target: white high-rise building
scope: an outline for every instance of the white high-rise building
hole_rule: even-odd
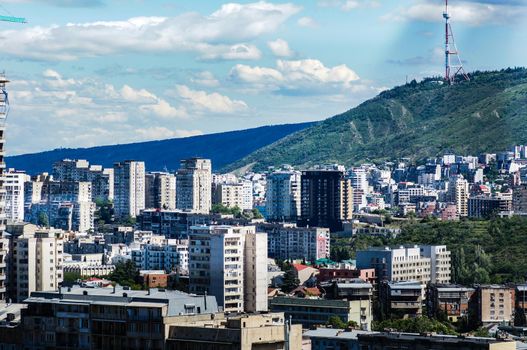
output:
[[[30,177],[23,172],[17,171],[10,169],[4,176],[4,186],[6,193],[6,219],[12,221],[19,222],[24,220],[24,185],[26,181],[30,181]]]
[[[141,210],[145,209],[145,163],[138,161],[126,161],[122,162],[114,163],[114,204],[115,216],[119,218],[124,218],[128,216],[134,218],[139,215]]]
[[[265,311],[267,304],[265,300],[267,296],[267,281],[263,281],[263,277],[267,278],[267,251],[266,242],[267,238],[265,233],[257,234],[254,226],[194,226],[190,228],[189,241],[189,271],[190,281],[189,288],[190,292],[201,294],[207,293],[216,297],[218,304],[224,308],[225,312]]]
[[[214,200],[213,199],[214,204],[221,204],[228,207],[232,208],[237,207],[243,210],[253,210],[252,182],[248,181],[241,181],[236,183],[223,183],[215,184],[213,196]]]
[[[191,211],[197,213],[209,213],[212,206],[212,171],[211,163],[210,159],[193,158],[181,161],[181,166],[176,175],[176,209]]]
[[[301,216],[301,173],[294,171],[279,171],[271,174],[267,176],[266,203],[266,216],[269,221],[295,221]]]
[[[164,241],[141,244],[139,248],[131,250],[131,260],[135,263],[137,268],[141,270],[163,270],[168,273],[176,271],[181,274],[188,274],[188,240],[164,239],[162,240]]]
[[[176,180],[175,175],[162,172],[152,172],[145,175],[145,207],[150,208],[170,210],[174,210],[176,205]]]
[[[37,228],[34,224],[18,224],[8,225],[7,232],[10,233],[9,242],[9,248],[10,252],[9,261],[10,271],[13,273],[8,275],[8,295],[14,302],[21,302],[30,296],[33,291],[56,291],[63,280],[63,272],[62,268],[63,262],[64,239],[62,230],[53,229],[49,230]]]
[[[457,214],[461,217],[468,217],[468,206],[469,188],[468,181],[461,175],[458,175],[450,177],[448,187],[448,200],[456,205]]]
[[[355,167],[357,168],[352,168],[349,173],[349,176],[351,181],[351,185],[354,191],[355,190],[362,190],[364,194],[368,194],[369,192],[368,172],[367,169],[360,167]]]

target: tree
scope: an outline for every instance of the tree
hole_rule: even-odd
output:
[[[49,226],[49,222],[47,214],[43,212],[40,212],[38,215],[37,224],[40,226],[44,227],[48,227]]]
[[[261,213],[257,208],[253,208],[252,210],[253,218],[257,219],[261,219],[265,217],[261,214]]]
[[[515,314],[514,321],[514,325],[517,326],[523,327],[527,325],[527,318],[525,312],[523,308],[517,308]]]
[[[118,262],[116,265],[114,270],[110,276],[109,274],[109,279],[113,281],[122,286],[128,286],[134,289],[141,289],[142,283],[139,273],[139,271],[136,267],[133,261],[128,260],[125,262]]]
[[[327,325],[331,326],[333,328],[339,329],[343,329],[347,327],[347,325],[340,317],[336,315],[331,315],[333,316],[330,316],[327,322]]]
[[[290,264],[286,264],[285,267],[285,272],[282,285],[281,288],[285,293],[289,293],[300,285],[300,282],[296,275],[296,273],[294,267]]]

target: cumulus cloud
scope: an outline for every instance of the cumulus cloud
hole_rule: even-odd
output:
[[[274,55],[278,57],[289,57],[293,55],[294,53],[290,48],[288,42],[284,40],[279,38],[279,39],[272,41],[268,41],[268,46]]]
[[[340,89],[350,88],[352,84],[360,79],[358,75],[351,69],[345,65],[340,65],[332,67],[326,67],[321,61],[314,59],[305,59],[303,60],[278,60],[275,68],[251,66],[239,64],[232,68],[230,74],[230,78],[236,82],[262,88],[266,88],[277,91],[287,92],[298,91],[309,91],[321,93],[334,91]]]
[[[376,7],[380,6],[379,1],[375,0],[319,0],[318,5],[322,7],[337,7],[345,11],[350,11],[359,8],[370,7]]]
[[[192,83],[207,87],[216,87],[220,85],[220,83],[210,71],[203,71],[196,74],[190,79]]]
[[[488,23],[499,24],[512,23],[524,18],[527,14],[527,2],[523,1],[502,1],[485,0],[481,1],[467,1],[457,2],[449,6],[449,12],[455,22],[463,22],[471,25],[476,26]],[[402,7],[397,10],[382,17],[384,20],[403,20],[433,22],[439,22],[443,21],[444,4],[437,2],[432,3],[423,1],[420,1],[408,7]]]
[[[79,58],[124,53],[154,53],[191,52],[197,54],[199,59],[210,60],[254,59],[260,58],[261,54],[256,45],[249,43],[261,35],[274,32],[293,15],[300,11],[300,7],[291,3],[275,4],[262,1],[248,4],[237,4],[231,3],[223,5],[216,11],[207,16],[196,13],[185,13],[175,17],[136,17],[121,21],[103,21],[84,23],[70,23],[66,25],[40,26],[28,27],[24,29],[11,29],[0,32],[0,50],[6,54],[22,58],[40,60],[75,60]]]
[[[204,91],[193,90],[184,85],[178,85],[173,93],[175,94],[196,109],[219,113],[232,113],[238,111],[244,110],[248,108],[247,104],[243,101],[239,100],[234,100],[228,97],[215,92],[210,94]]]
[[[318,24],[312,17],[305,16],[303,17],[302,17],[297,20],[297,24],[301,27],[315,28],[319,25]]]

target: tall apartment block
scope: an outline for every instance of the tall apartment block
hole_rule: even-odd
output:
[[[464,179],[462,175],[455,175],[457,176],[450,177],[448,187],[448,199],[456,205],[457,212],[460,217],[468,217],[468,201],[469,191],[468,180]]]
[[[176,177],[172,174],[161,172],[152,172],[145,175],[145,207],[148,208],[171,210],[175,209],[176,205]]]
[[[430,282],[444,284],[450,283],[450,253],[445,246],[413,246],[409,247],[390,248],[388,247],[382,248],[374,247],[357,252],[357,268],[361,269],[368,268],[374,268],[380,281],[384,280],[396,282],[413,281],[417,281],[424,285]]]
[[[10,169],[4,174],[4,186],[6,194],[6,219],[12,221],[19,222],[24,220],[24,186],[26,181],[29,181],[30,177],[23,172],[17,171]]]
[[[301,218],[299,222],[300,226],[305,226],[324,227],[328,228],[333,232],[343,230],[343,223],[352,220],[353,200],[351,181],[345,177],[344,171],[340,170],[311,170],[302,172],[301,181]]]
[[[145,162],[126,160],[128,161],[118,162],[114,164],[114,204],[115,216],[119,218],[124,218],[128,216],[134,218],[139,215],[141,210],[145,209]]]
[[[190,282],[189,289],[191,293],[212,295],[216,297],[218,304],[224,308],[225,312],[262,311],[267,311],[267,281],[263,281],[263,277],[267,278],[267,251],[266,242],[267,238],[265,234],[256,233],[255,226],[191,226],[189,234],[189,268]]]
[[[176,208],[178,209],[207,214],[210,212],[212,205],[212,167],[210,159],[195,158],[187,159],[181,161],[181,165],[176,175]]]
[[[0,246],[4,245],[1,238],[6,227],[5,204],[5,191],[3,183],[4,181],[4,174],[5,166],[4,157],[5,151],[4,146],[5,140],[6,120],[9,108],[8,94],[6,90],[6,84],[9,82],[4,75],[0,75]],[[0,248],[0,301],[5,299],[5,287],[2,281],[6,279],[5,272],[5,264],[1,263],[4,258],[5,260],[5,248]]]
[[[325,228],[311,227],[298,227],[294,224],[283,224],[263,223],[258,225],[258,231],[266,232],[268,239],[268,256],[275,259],[290,260],[304,260],[314,262],[319,259],[330,257],[330,234],[329,229]]]
[[[7,290],[9,298],[16,302],[21,302],[30,296],[33,291],[53,291],[58,289],[59,285],[63,280],[63,270],[62,272],[64,238],[62,230],[52,229],[41,229],[34,225],[23,223],[17,224],[8,224],[7,231],[10,235],[8,238],[8,248],[9,252],[7,265],[9,270],[8,273]]]
[[[253,210],[252,182],[248,181],[240,181],[235,183],[218,183],[213,186],[213,204],[220,204],[232,208],[237,207],[243,210]]]
[[[266,217],[268,221],[296,221],[301,215],[301,173],[296,171],[280,171],[267,175],[266,202]]]

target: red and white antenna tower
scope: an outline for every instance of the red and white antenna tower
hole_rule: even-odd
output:
[[[467,81],[471,80],[464,70],[460,56],[456,46],[452,28],[449,21],[450,17],[448,10],[448,0],[445,0],[445,10],[443,14],[443,18],[445,19],[445,74],[444,79],[447,83],[451,84],[455,83],[456,79],[458,76]]]

